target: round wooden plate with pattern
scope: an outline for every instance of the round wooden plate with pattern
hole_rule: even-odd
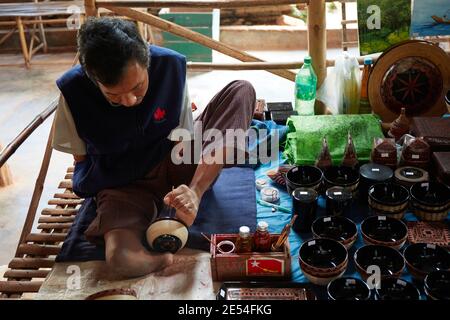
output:
[[[440,116],[447,112],[445,101],[445,96],[450,87],[450,57],[437,45],[426,41],[410,40],[399,44],[390,48],[380,56],[374,66],[369,79],[369,100],[374,113],[379,115],[383,122],[393,122],[399,115],[403,106],[406,110],[407,117],[420,116]]]

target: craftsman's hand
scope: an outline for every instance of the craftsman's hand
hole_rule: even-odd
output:
[[[77,162],[81,162],[86,160],[86,156],[84,155],[73,155],[75,163],[76,162],[77,164]]]
[[[175,189],[167,194],[164,198],[164,203],[171,206],[176,209],[176,217],[184,222],[188,227],[192,225],[197,215],[198,207],[199,209],[200,197],[192,189],[185,185],[181,185]]]

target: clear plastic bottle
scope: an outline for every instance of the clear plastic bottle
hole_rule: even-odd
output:
[[[317,77],[312,66],[312,62],[311,57],[307,56],[304,59],[304,63],[302,67],[296,76],[295,83],[295,109],[299,115],[314,115],[314,106],[316,97],[317,81]]]
[[[254,251],[261,252],[269,252],[271,249],[271,238],[270,234],[268,230],[268,223],[264,221],[260,221],[257,225],[257,229],[253,236]]]
[[[250,232],[250,228],[246,226],[241,226],[239,229],[239,234],[236,241],[235,246],[236,244],[236,252],[239,253],[252,252],[252,237]]]
[[[364,66],[362,75],[361,86],[360,104],[359,111],[360,114],[368,114],[372,113],[372,109],[371,108],[368,97],[368,84],[369,78],[372,68],[373,59],[369,57],[368,57],[364,59]]]

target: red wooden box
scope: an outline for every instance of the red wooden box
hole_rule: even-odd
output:
[[[212,277],[214,281],[231,281],[254,280],[265,280],[272,279],[287,280],[291,278],[291,258],[289,245],[289,241],[286,241],[281,252],[261,252],[239,253],[223,254],[217,251],[214,244],[218,244],[222,241],[227,240],[235,242],[237,238],[238,234],[214,234],[211,236],[212,243],[210,248],[211,256],[211,267]],[[271,234],[271,240],[273,244],[277,241],[279,234]]]

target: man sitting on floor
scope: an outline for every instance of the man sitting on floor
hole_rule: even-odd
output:
[[[222,133],[229,129],[246,131],[250,125],[255,106],[255,92],[251,84],[245,81],[233,81],[214,96],[198,119],[194,123],[187,90],[185,57],[174,51],[145,43],[139,34],[134,23],[123,20],[110,18],[90,18],[78,32],[78,44],[80,65],[75,66],[56,81],[62,94],[56,114],[53,147],[60,151],[73,154],[76,161],[73,179],[73,191],[81,197],[95,197],[97,205],[97,216],[85,233],[90,241],[104,240],[107,265],[124,276],[141,276],[161,269],[171,264],[173,257],[170,253],[159,254],[146,250],[142,243],[146,231],[164,205],[169,204],[176,209],[176,216],[188,226],[193,225],[202,196],[220,174],[224,161],[204,161],[178,164],[173,155],[184,156],[185,148],[173,152],[180,142],[175,132],[181,128],[192,134],[199,128],[204,132],[211,128]],[[201,145],[203,161],[212,139],[205,139]],[[227,144],[222,144],[223,159],[227,157]]]

